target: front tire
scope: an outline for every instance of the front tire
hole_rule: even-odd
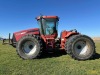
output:
[[[21,58],[26,59],[33,59],[38,57],[40,53],[40,43],[38,39],[39,37],[38,38],[34,35],[27,35],[23,37],[18,41],[16,49],[17,53]]]
[[[75,35],[71,37],[66,41],[65,46],[65,48],[68,54],[73,58],[79,60],[86,60],[92,58],[95,53],[95,45],[92,39],[89,37],[85,35]]]

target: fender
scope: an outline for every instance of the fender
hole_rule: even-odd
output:
[[[60,36],[61,40],[61,44],[60,45],[63,50],[65,47],[65,43],[66,41],[70,36],[80,34],[78,32],[68,31],[65,30],[61,32],[61,38]]]
[[[65,38],[69,38],[70,36],[80,34],[76,32],[68,32],[66,36],[65,37]]]

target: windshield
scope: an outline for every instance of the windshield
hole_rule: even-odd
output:
[[[57,33],[58,21],[55,19],[42,19],[42,26],[39,20],[40,30],[40,32],[44,34],[45,35],[51,35],[55,33]]]
[[[47,21],[46,24],[46,32],[45,33],[46,35],[50,35],[56,32],[57,32],[55,24],[55,22],[51,21],[52,22]]]

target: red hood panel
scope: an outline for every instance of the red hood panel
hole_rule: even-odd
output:
[[[21,34],[25,33],[35,31],[39,31],[39,28],[32,28],[34,29],[29,29],[16,32],[13,33],[17,35],[20,33],[20,34],[23,33]]]
[[[13,34],[15,37],[16,41],[20,40],[21,38],[27,34],[39,34],[39,28],[32,28],[34,29],[29,29],[16,32],[13,33]]]

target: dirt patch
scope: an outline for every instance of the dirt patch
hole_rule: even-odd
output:
[[[98,41],[100,41],[100,37],[94,37],[91,39]]]
[[[93,37],[92,40],[93,38],[94,42],[99,42],[100,44],[100,37]]]

